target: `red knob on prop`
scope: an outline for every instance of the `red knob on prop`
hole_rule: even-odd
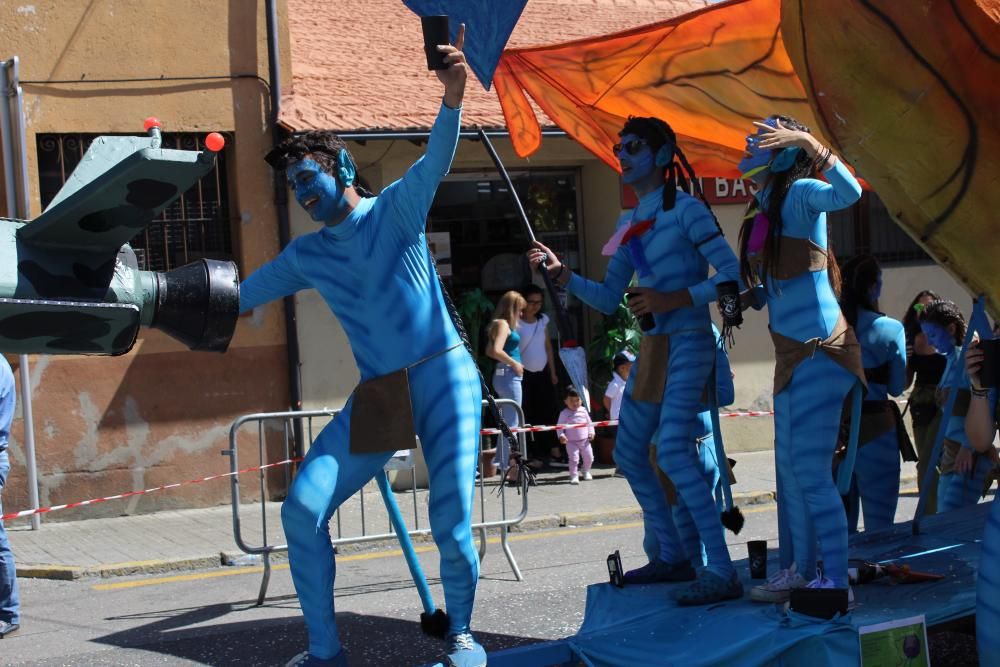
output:
[[[161,123],[158,118],[154,117],[149,117],[145,119],[143,126],[144,130],[148,132],[152,128],[160,128],[162,127]]]
[[[205,144],[208,150],[215,152],[220,152],[223,148],[225,144],[225,138],[219,133],[213,132],[208,134],[205,140]]]

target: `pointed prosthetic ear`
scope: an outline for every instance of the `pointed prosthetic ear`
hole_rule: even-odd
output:
[[[664,167],[670,164],[673,159],[673,147],[668,143],[666,143],[660,147],[655,156],[655,164],[659,167]]]
[[[352,161],[348,152],[346,149],[342,149],[338,155],[337,164],[338,177],[343,187],[346,188],[354,184],[356,176],[356,168]]]

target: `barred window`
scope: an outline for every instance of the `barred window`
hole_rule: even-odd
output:
[[[149,225],[130,241],[142,270],[165,271],[202,258],[226,260],[234,259],[231,230],[232,226],[227,179],[226,154],[232,142],[227,140],[226,148],[217,154],[215,167],[169,206]],[[79,162],[97,134],[38,134],[37,141],[40,198],[43,209],[48,206]],[[185,133],[163,133],[162,148],[200,151],[204,146],[205,134]]]
[[[875,193],[866,191],[857,205],[841,211],[832,212],[827,215],[830,230],[829,237],[837,258],[846,259],[857,254],[873,254],[883,266],[904,263],[932,263],[933,261],[921,247],[901,229],[889,213],[884,204]]]

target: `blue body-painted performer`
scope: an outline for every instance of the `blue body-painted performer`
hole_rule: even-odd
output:
[[[842,267],[841,306],[847,321],[855,330],[862,352],[862,360],[868,387],[862,406],[860,438],[847,508],[849,533],[857,532],[859,513],[863,510],[865,531],[889,528],[894,522],[899,492],[900,470],[900,453],[906,461],[916,461],[916,455],[906,433],[899,406],[888,397],[900,395],[906,386],[906,339],[902,323],[879,312],[878,301],[882,288],[882,273],[876,257],[867,254],[855,256]]]
[[[660,553],[654,561],[625,575],[626,583],[696,580],[674,591],[673,598],[681,605],[705,604],[743,596],[742,586],[730,558],[716,505],[690,451],[691,435],[697,428],[700,402],[716,358],[708,304],[716,298],[715,283],[737,279],[738,263],[709,208],[702,201],[676,189],[677,181],[693,175],[670,127],[660,119],[631,117],[620,132],[621,142],[616,148],[624,179],[640,198],[636,208],[619,219],[616,232],[604,250],[611,256],[604,282],[588,280],[567,270],[551,251],[540,244],[528,256],[533,265],[545,263],[553,278],[586,303],[609,315],[617,308],[631,280],[637,273],[639,287],[629,288],[629,308],[637,315],[653,314],[654,326],[643,334],[637,363],[629,376],[621,408],[614,460],[626,478],[656,535]],[[668,504],[649,460],[649,446],[656,432],[657,464],[672,480],[691,513],[707,552],[707,566],[696,575],[680,543]],[[709,264],[718,272],[709,279]]]
[[[717,512],[721,512],[724,507],[721,489],[720,467],[717,457],[710,406],[702,402],[695,429],[690,438],[690,454],[696,461],[697,468],[714,498]],[[701,540],[692,513],[682,498],[678,496],[672,507],[672,514],[680,542],[693,567],[704,567],[707,563],[707,553],[704,544]],[[736,399],[732,373],[728,355],[720,339],[720,334],[713,323],[712,327],[716,340],[716,363],[715,384],[706,385],[706,391],[717,390],[717,407],[729,405]],[[644,519],[644,534],[643,549],[650,561],[655,561],[659,552],[659,546],[652,525]],[[728,463],[725,468],[728,475]]]
[[[354,163],[340,137],[328,132],[312,132],[286,140],[267,157],[274,168],[283,168],[298,202],[323,229],[295,239],[279,256],[251,275],[241,286],[241,311],[309,287],[318,290],[346,331],[363,382],[341,412],[317,437],[300,467],[282,509],[282,523],[288,541],[291,572],[309,632],[309,650],[289,663],[299,665],[345,665],[347,660],[337,633],[332,594],[335,570],[328,523],[335,509],[380,471],[393,452],[361,442],[362,389],[372,380],[409,380],[409,397],[392,396],[392,408],[375,417],[403,419],[400,404],[412,408],[412,426],[420,440],[430,473],[429,513],[432,533],[441,555],[441,574],[450,625],[447,664],[462,667],[486,664],[485,653],[470,634],[470,620],[479,568],[470,528],[482,398],[478,372],[450,317],[424,235],[426,216],[439,183],[448,171],[457,145],[466,75],[461,30],[455,46],[441,45],[450,67],[436,72],[445,89],[443,103],[428,140],[427,153],[376,198],[358,190]]]
[[[984,532],[977,577],[976,631],[979,662],[982,667],[1000,667],[1000,582],[1000,504],[994,499]],[[974,450],[985,457],[995,458],[996,452],[993,443],[1000,419],[997,391],[983,388],[980,375],[983,359],[983,352],[973,340],[966,355],[965,365],[966,373],[970,380],[970,402],[965,424],[968,439]]]
[[[797,587],[848,588],[847,557],[847,524],[842,502],[830,473],[831,458],[836,445],[844,398],[863,375],[860,348],[841,312],[836,293],[840,281],[835,260],[828,248],[826,212],[846,208],[860,199],[861,187],[849,171],[798,122],[781,115],[756,124],[758,131],[747,138],[747,152],[739,167],[746,177],[753,178],[760,187],[740,232],[741,277],[750,288],[744,295],[745,304],[760,308],[767,304],[770,328],[776,351],[774,399],[776,476],[779,502],[779,541],[782,570],[750,592],[754,600],[772,602],[785,601]],[[816,568],[816,539],[821,543],[824,571],[811,582],[805,580]],[[812,177],[819,171],[825,175],[827,183]]]
[[[929,342],[938,352],[947,355],[947,364],[939,389],[939,403],[943,406],[950,391],[958,391],[952,414],[942,416],[947,422],[939,466],[940,474],[938,490],[938,512],[946,512],[977,503],[983,495],[986,477],[993,465],[993,457],[975,452],[969,441],[966,431],[966,413],[970,404],[970,379],[964,370],[961,352],[966,332],[966,323],[958,307],[952,301],[940,300],[932,303],[924,310],[921,320],[921,327]],[[961,370],[956,384],[951,382],[956,364]]]

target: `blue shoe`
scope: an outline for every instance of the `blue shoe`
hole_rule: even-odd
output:
[[[738,576],[735,572],[727,579],[708,570],[704,569],[699,573],[696,581],[689,585],[674,591],[672,596],[679,606],[694,606],[711,604],[731,599],[738,599],[742,597],[744,592],[742,584]]]
[[[659,558],[639,568],[625,572],[624,583],[629,585],[668,582],[678,582],[695,580],[696,574],[695,570],[687,560],[676,563],[668,563]]]
[[[326,659],[319,658],[311,655],[307,651],[299,654],[294,657],[287,663],[285,667],[348,667],[346,652],[342,649],[337,655],[332,658]]]
[[[482,646],[475,641],[470,632],[449,635],[448,640],[448,652],[442,663],[445,667],[485,667],[487,663],[487,655]]]

